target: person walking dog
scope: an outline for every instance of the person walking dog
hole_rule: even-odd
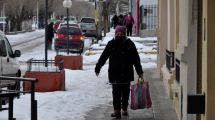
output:
[[[100,57],[97,64],[96,63],[95,72],[97,76],[98,76],[102,67],[109,58],[109,68],[108,73],[109,77],[109,81],[112,85],[113,103],[114,112],[111,115],[111,117],[116,117],[114,118],[120,119],[121,117],[121,108],[122,110],[122,115],[128,115],[127,109],[130,91],[130,82],[135,80],[134,79],[134,73],[133,66],[135,67],[136,71],[140,78],[143,78],[143,72],[142,67],[140,62],[140,58],[134,43],[131,40],[126,37],[126,27],[122,26],[117,26],[115,32],[115,37],[113,40],[109,41],[103,52]]]

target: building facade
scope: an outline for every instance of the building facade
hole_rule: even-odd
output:
[[[158,1],[156,0],[140,0],[139,7],[139,17],[140,15],[139,20],[139,30],[140,30],[139,32],[141,37],[152,37],[156,36],[156,32],[158,25],[157,27],[158,23]]]
[[[135,22],[134,26],[134,30],[135,34],[140,36],[143,37],[152,37],[156,36],[156,32],[158,24],[158,0],[130,0],[129,3],[129,11],[131,12]]]
[[[213,0],[159,0],[159,19],[158,38],[159,44],[158,69],[165,85],[166,91],[170,98],[173,102],[174,107],[178,116],[179,120],[215,120],[215,114],[213,114],[215,107],[214,101],[215,99],[214,92],[215,94],[215,84],[213,70],[215,63],[215,55],[213,55],[214,47],[213,33],[215,33],[215,22],[214,24],[215,17],[212,15],[215,11],[215,1]]]

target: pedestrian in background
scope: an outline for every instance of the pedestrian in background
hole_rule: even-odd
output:
[[[129,12],[127,16],[125,17],[124,22],[125,27],[126,25],[127,31],[127,36],[132,36],[132,27],[133,29],[134,20],[130,12]]]
[[[124,17],[121,13],[118,17],[118,25],[123,26]]]
[[[112,85],[113,103],[114,113],[111,114],[111,116],[117,118],[117,119],[121,118],[121,108],[122,110],[122,115],[128,115],[127,109],[130,91],[130,82],[135,80],[134,79],[134,73],[133,66],[135,67],[136,71],[140,78],[143,78],[143,72],[142,67],[140,62],[140,58],[134,43],[129,39],[126,36],[126,27],[122,26],[117,26],[115,32],[115,37],[113,40],[109,41],[98,61],[95,68],[95,72],[97,76],[98,76],[102,67],[109,58],[109,69],[108,71],[109,81]]]
[[[48,49],[51,50],[52,46],[52,40],[54,37],[54,31],[53,26],[53,22],[51,22],[47,27],[47,38],[48,42],[47,40],[48,45]]]
[[[112,21],[114,29],[115,29],[118,24],[118,18],[116,14],[115,14],[112,19]]]

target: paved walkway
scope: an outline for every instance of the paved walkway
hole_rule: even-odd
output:
[[[152,108],[148,109],[138,110],[128,110],[129,112],[129,116],[127,117],[122,116],[122,119],[120,120],[178,120],[176,116],[176,114],[172,107],[172,103],[170,99],[167,96],[165,92],[163,83],[158,76],[154,71],[156,70],[145,70],[144,73],[145,78],[150,81],[150,91],[153,104]],[[102,105],[96,107],[92,110],[88,112],[85,118],[87,119],[85,120],[115,120],[109,116],[113,111],[112,105],[112,101],[109,102],[111,103]]]

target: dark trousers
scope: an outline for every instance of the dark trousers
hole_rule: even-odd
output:
[[[127,110],[129,97],[130,91],[130,84],[113,84],[112,86],[113,92],[112,90],[113,98],[113,104],[114,110],[121,110],[122,107],[123,110]]]
[[[52,46],[52,40],[48,40],[48,42],[47,49],[51,50]]]
[[[132,31],[133,25],[128,25],[127,27],[126,25],[127,31],[127,36],[132,36]]]

